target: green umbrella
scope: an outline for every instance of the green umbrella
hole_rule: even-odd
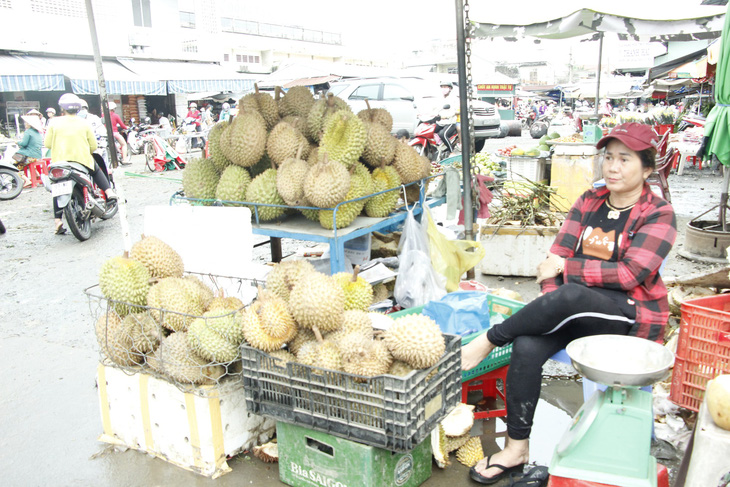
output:
[[[722,34],[721,47],[716,69],[715,82],[715,98],[716,104],[708,115],[704,133],[705,139],[703,143],[705,155],[715,157],[725,166],[730,166],[730,16],[726,14]],[[725,170],[724,180],[719,209],[719,222],[723,231],[727,231],[726,216],[728,197],[728,186],[730,182],[730,170]],[[727,9],[730,13],[730,5]]]

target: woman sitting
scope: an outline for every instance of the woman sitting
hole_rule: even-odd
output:
[[[17,169],[22,169],[29,163],[28,159],[38,159],[42,157],[42,148],[43,142],[41,121],[37,116],[29,115],[25,115],[21,117],[24,122],[25,131],[22,140],[18,143],[19,149],[12,157],[16,162]],[[25,187],[29,186],[31,182],[22,172],[21,174],[25,182]]]
[[[462,348],[462,368],[466,371],[477,366],[494,348],[513,343],[506,393],[508,439],[504,450],[482,460],[469,472],[472,479],[483,484],[494,483],[513,472],[520,472],[529,458],[529,436],[540,393],[542,365],[553,355],[575,339],[590,335],[607,334],[631,335],[662,342],[669,314],[667,291],[658,271],[676,239],[676,220],[672,206],[652,192],[646,181],[654,168],[658,137],[650,126],[637,123],[626,123],[615,128],[598,142],[597,149],[606,148],[602,165],[606,187],[586,191],[573,205],[545,260],[538,266],[537,281],[541,286],[541,295],[502,323],[494,326]]]

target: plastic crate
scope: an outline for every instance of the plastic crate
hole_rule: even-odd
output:
[[[707,382],[720,374],[730,373],[730,294],[723,294],[684,301],[681,307],[681,324],[671,387],[670,398],[675,404],[697,412],[703,400]]]
[[[527,180],[533,182],[539,182],[546,179],[545,173],[546,169],[546,158],[514,156],[508,159],[507,167],[507,171],[511,179],[521,181]]]
[[[276,359],[261,351],[245,345],[241,347],[243,378],[248,412],[273,418],[387,450],[402,452],[411,450],[421,443],[433,429],[461,400],[460,365],[460,337],[444,334],[446,349],[444,356],[431,368],[420,370],[405,377],[386,375],[369,378],[290,362],[284,367],[278,365]]]
[[[468,371],[462,371],[462,382],[465,382],[510,363],[512,347],[512,343],[497,348],[475,368]],[[525,306],[525,303],[520,302],[491,294],[487,294],[491,320],[496,317],[507,318]],[[392,313],[388,315],[395,319],[408,314],[420,314],[425,306],[419,306]],[[461,346],[466,345],[478,336],[487,332],[484,330],[462,338]]]

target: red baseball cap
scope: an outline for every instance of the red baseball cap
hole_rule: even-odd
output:
[[[641,123],[631,122],[618,125],[607,135],[600,139],[596,146],[597,149],[601,149],[607,145],[611,139],[616,139],[622,142],[630,149],[634,151],[641,151],[650,148],[658,149],[658,136],[651,126]]]

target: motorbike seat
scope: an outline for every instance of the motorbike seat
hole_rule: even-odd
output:
[[[82,164],[76,162],[70,161],[54,161],[49,166],[49,170],[55,168],[73,169],[84,173],[85,174],[90,175],[90,171],[89,168]]]

